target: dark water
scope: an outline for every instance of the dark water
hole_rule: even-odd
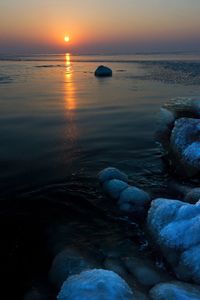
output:
[[[6,287],[13,277],[18,277],[13,289],[16,299],[20,297],[28,287],[32,285],[35,278],[44,280],[52,258],[48,246],[48,229],[52,226],[57,229],[58,220],[62,220],[70,232],[70,237],[65,244],[73,244],[76,239],[80,247],[99,247],[106,235],[113,236],[113,240],[134,239],[139,247],[145,244],[142,232],[133,225],[119,220],[109,211],[113,204],[106,201],[100,190],[96,176],[101,169],[108,166],[115,166],[128,174],[132,183],[147,190],[154,196],[167,195],[166,186],[167,176],[161,157],[161,152],[155,142],[154,135],[160,106],[170,99],[181,96],[195,97],[200,95],[200,57],[196,55],[185,56],[175,55],[155,56],[81,57],[68,55],[58,56],[38,56],[22,58],[9,58],[0,61],[0,171],[0,201],[2,247],[1,252],[4,262],[2,269]],[[114,77],[101,79],[94,77],[93,72],[104,60],[113,70]]]

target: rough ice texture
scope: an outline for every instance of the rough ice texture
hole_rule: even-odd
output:
[[[117,179],[114,179],[107,181],[103,184],[103,188],[104,192],[110,196],[112,198],[117,200],[122,192],[122,191],[128,187],[128,184],[125,182]]]
[[[112,167],[109,167],[104,169],[100,172],[99,172],[98,176],[100,183],[104,183],[106,181],[113,180],[111,179],[116,179],[126,182],[128,182],[128,177],[127,175],[116,168]]]
[[[57,297],[58,300],[118,300],[136,300],[131,289],[130,289],[128,285],[120,276],[115,273],[111,271],[99,269],[93,269],[93,270],[82,272],[81,274],[69,277],[64,283]]]
[[[173,282],[165,283],[161,283],[153,287],[150,291],[150,296],[152,300],[200,300],[200,289],[198,286],[181,282],[175,281]]]
[[[194,175],[194,174],[199,172],[200,170],[200,119],[185,118],[181,118],[177,120],[176,119],[174,127],[171,134],[170,142],[170,146],[174,160],[174,164],[181,164],[186,174],[190,175]]]
[[[186,278],[197,283],[200,283],[200,233],[200,205],[189,204],[176,200],[164,199],[160,198],[152,201],[151,207],[148,213],[148,227],[155,240],[161,248],[164,255],[174,269],[178,277],[184,279]]]

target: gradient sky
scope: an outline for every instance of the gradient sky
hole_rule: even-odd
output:
[[[30,52],[64,52],[67,47],[70,52],[81,53],[129,53],[139,51],[159,51],[200,50],[200,0],[17,0],[0,0],[0,52]],[[64,42],[64,35],[70,35],[71,41],[67,46]]]

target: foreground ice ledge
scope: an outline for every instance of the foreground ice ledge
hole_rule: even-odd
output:
[[[173,269],[179,279],[190,282],[194,282],[200,285],[200,207],[199,201],[195,204],[190,204],[175,200],[159,198],[151,202],[151,207],[148,213],[147,224],[149,230],[154,240],[160,248],[163,254]]]

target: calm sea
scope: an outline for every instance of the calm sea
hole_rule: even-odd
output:
[[[46,283],[55,247],[74,245],[83,251],[90,250],[97,259],[99,254],[107,256],[106,251],[115,251],[120,244],[126,248],[133,244],[137,250],[146,255],[149,250],[144,233],[137,226],[122,219],[109,217],[114,205],[103,197],[96,177],[98,172],[107,166],[114,166],[127,173],[132,183],[151,193],[152,197],[168,195],[166,189],[168,177],[161,157],[162,155],[154,137],[160,106],[170,99],[177,97],[200,97],[200,54],[188,54],[96,56],[74,56],[70,54],[61,55],[40,55],[16,57],[0,56],[0,231],[1,241],[0,256],[2,257],[1,270],[4,279],[2,284],[7,294],[7,299],[22,299],[25,292],[39,283]],[[113,69],[113,78],[95,78],[94,70],[102,63]]]
[[[0,188],[1,196],[9,194],[18,194],[57,184],[76,185],[76,191],[79,185],[83,188],[93,188],[96,181],[96,175],[103,167],[114,166],[126,172],[134,182],[149,189],[157,180],[162,186],[163,176],[159,159],[160,153],[154,139],[154,133],[160,106],[171,98],[179,96],[199,96],[200,54],[142,55],[94,56],[74,56],[70,54],[62,55],[38,55],[23,57],[1,57],[0,66],[0,136],[1,140],[0,153]],[[99,79],[94,77],[94,71],[99,64],[105,64],[113,69],[113,78]]]

